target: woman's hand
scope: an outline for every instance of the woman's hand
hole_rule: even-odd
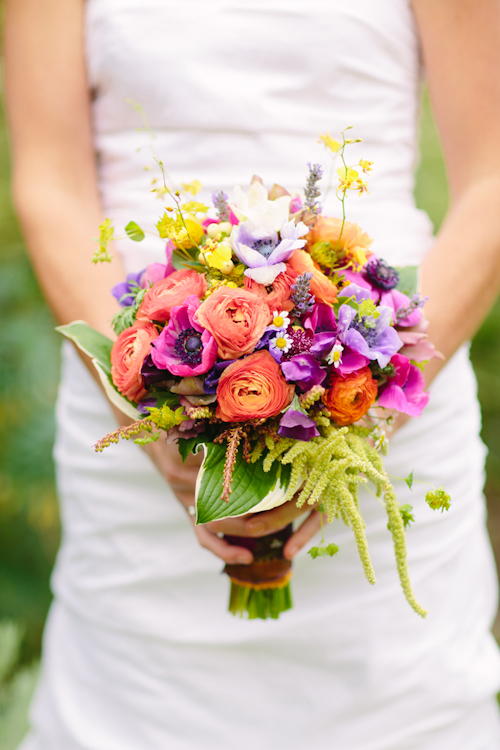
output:
[[[193,517],[190,516],[196,535],[201,546],[209,550],[226,563],[250,564],[253,560],[252,553],[247,549],[230,544],[222,538],[223,533],[237,536],[260,537],[282,529],[299,517],[308,512],[306,520],[287,542],[284,549],[284,556],[290,560],[312,537],[320,528],[320,513],[308,506],[301,509],[297,508],[294,499],[272,510],[214,522],[203,525],[196,526]],[[202,460],[201,455],[193,456],[191,453],[183,463],[176,444],[166,444],[161,438],[158,442],[149,444],[145,449],[151,459],[162,475],[168,482],[177,498],[186,510],[195,503],[195,489],[196,479]]]

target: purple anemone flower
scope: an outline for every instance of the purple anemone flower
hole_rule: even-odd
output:
[[[302,248],[305,244],[305,240],[299,239],[309,231],[306,225],[300,222],[296,225],[294,220],[286,221],[282,225],[279,236],[272,226],[259,224],[250,219],[239,224],[231,233],[231,242],[233,250],[238,259],[248,267],[245,271],[245,275],[260,284],[271,285],[279,273],[287,271],[285,261],[291,257],[295,249]]]
[[[217,357],[217,344],[212,335],[195,321],[194,314],[200,305],[200,301],[196,295],[190,295],[181,306],[173,307],[168,325],[164,328],[159,337],[152,342],[151,355],[154,364],[160,369],[165,369],[175,375],[185,377],[195,376],[205,373],[213,367]]]
[[[122,307],[126,307],[131,305],[134,303],[135,295],[133,292],[134,286],[141,286],[141,278],[144,273],[144,269],[136,273],[131,273],[127,274],[126,280],[117,284],[112,288],[111,293],[117,300]]]
[[[418,325],[421,321],[422,317],[421,304],[419,307],[412,309],[411,304],[412,300],[402,292],[395,288],[384,289],[374,283],[364,268],[361,272],[355,272],[347,270],[342,273],[349,283],[342,291],[340,296],[351,296],[355,294],[357,300],[366,299],[370,298],[377,304],[389,307],[393,310],[393,322],[404,327],[412,327]],[[408,309],[412,311],[404,318],[398,317],[402,312]]]
[[[391,358],[403,345],[396,331],[390,324],[394,313],[390,307],[380,306],[376,309],[380,314],[378,318],[369,317],[358,319],[356,310],[344,303],[340,308],[338,316],[338,339],[353,351],[371,360],[376,360],[382,369],[389,363]]]
[[[388,378],[388,383],[383,389],[378,399],[378,404],[383,407],[396,410],[414,417],[420,415],[429,401],[430,394],[424,391],[425,383],[423,373],[404,356],[396,354],[392,358],[390,363],[394,365],[394,375]]]
[[[313,419],[302,412],[291,409],[288,409],[281,418],[278,433],[281,436],[303,441],[310,441],[311,439],[320,435],[316,423]]]
[[[318,362],[312,353],[306,352],[294,356],[288,361],[281,363],[281,369],[287,381],[292,381],[298,384],[300,388],[304,391],[308,390],[316,385],[320,385],[324,380],[326,376],[326,371]]]

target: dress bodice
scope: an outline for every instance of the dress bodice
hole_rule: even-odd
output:
[[[90,81],[94,92],[93,110],[103,201],[106,213],[114,217],[118,227],[131,219],[151,225],[161,212],[161,204],[151,191],[151,176],[159,176],[153,155],[162,159],[170,179],[177,184],[197,179],[203,184],[206,200],[217,186],[229,191],[258,173],[269,186],[276,182],[298,190],[304,184],[308,162],[321,162],[328,173],[329,157],[318,143],[318,134],[328,132],[337,137],[342,129],[353,124],[353,136],[364,140],[350,148],[349,158],[356,162],[361,156],[375,163],[368,196],[349,198],[348,218],[359,222],[376,239],[375,249],[389,260],[400,263],[418,263],[430,244],[431,232],[428,218],[415,208],[413,196],[414,172],[417,156],[420,73],[419,45],[409,0],[309,0],[211,0],[89,0],[87,10],[87,43]],[[152,238],[140,246],[125,240],[120,247],[130,271],[162,252],[162,246]],[[155,137],[147,133],[131,100],[142,106]],[[332,190],[325,206],[326,213],[337,214],[340,207]]]

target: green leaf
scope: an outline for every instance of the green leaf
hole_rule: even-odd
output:
[[[145,237],[144,231],[140,228],[138,224],[132,221],[131,221],[126,225],[125,230],[127,234],[130,239],[136,242],[141,242]]]
[[[178,395],[170,392],[171,391],[155,391],[153,388],[148,391],[148,397],[155,398],[156,402],[155,407],[160,408],[166,405],[170,407],[178,407],[180,403]]]
[[[418,266],[405,266],[403,267],[395,267],[395,269],[399,275],[399,281],[396,287],[399,291],[411,297],[418,291]]]
[[[314,559],[320,556],[329,556],[331,557],[336,554],[339,550],[338,546],[333,543],[327,544],[323,542],[318,546],[311,548],[308,552],[311,556]]]
[[[261,459],[254,464],[250,464],[243,460],[241,446],[238,452],[233,476],[232,489],[228,502],[222,502],[223,472],[226,456],[227,446],[213,443],[203,444],[206,452],[205,458],[198,476],[196,491],[197,523],[207,523],[214,520],[241,515],[248,512],[264,500],[274,490],[276,494],[278,503],[280,492],[283,497],[286,489],[280,482],[281,464],[275,460],[269,472],[264,472]]]
[[[184,462],[191,452],[196,453],[195,448],[207,439],[200,436],[196,436],[188,439],[182,438],[178,440],[178,444],[179,452]]]
[[[155,442],[159,439],[160,435],[159,431],[158,433],[154,433],[146,436],[142,438],[136,438],[133,442],[137,444],[143,446],[153,442]]]
[[[67,325],[56,327],[56,330],[74,342],[85,353],[93,359],[95,359],[107,375],[111,376],[111,363],[110,359],[113,342],[105,336],[90,327],[83,321],[75,321]]]
[[[172,254],[172,263],[173,267],[177,270],[185,270],[185,258],[182,258],[175,250]]]
[[[414,471],[412,469],[412,471],[406,479],[404,480],[407,484],[410,490],[412,490],[413,481],[413,475]]]
[[[400,506],[399,510],[405,527],[409,527],[410,523],[415,521],[413,514],[413,508],[409,503],[404,505]]]
[[[125,414],[135,420],[143,417],[134,404],[119,393],[111,379],[111,365],[110,358],[113,342],[103,335],[93,329],[83,321],[75,321],[65,326],[60,326],[55,329],[71,340],[86,354],[91,357],[107,396],[112,403]]]

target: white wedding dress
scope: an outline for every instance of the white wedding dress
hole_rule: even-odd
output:
[[[57,414],[59,429],[55,452],[64,532],[53,580],[55,597],[45,633],[43,671],[31,715],[33,729],[22,750],[444,750],[499,750],[500,730],[495,695],[500,685],[500,659],[489,629],[496,609],[496,575],[486,531],[482,491],[485,450],[478,436],[480,424],[475,381],[464,346],[435,381],[427,411],[403,427],[392,442],[387,463],[390,474],[404,478],[412,469],[416,478],[447,487],[453,502],[449,513],[432,512],[423,502],[427,487],[396,482],[400,501],[414,505],[416,521],[408,532],[409,564],[416,597],[429,612],[425,622],[410,609],[400,588],[384,510],[370,494],[362,494],[361,505],[378,582],[372,588],[364,578],[351,531],[337,521],[327,528],[327,537],[341,547],[336,558],[312,560],[304,551],[294,563],[294,609],[275,621],[245,621],[226,613],[229,584],[219,560],[198,546],[185,512],[139,448],[126,442],[95,455],[92,444],[115,427],[108,406],[70,346],[66,346]],[[376,162],[368,196],[349,198],[347,214],[375,238],[374,250],[393,264],[419,263],[432,243],[430,220],[414,206],[413,191],[421,74],[418,40],[409,0],[90,0],[87,4],[87,49],[103,209],[121,229],[130,219],[152,227],[163,203],[151,191],[151,179],[158,174],[152,151],[163,160],[169,177],[177,183],[201,180],[206,201],[213,189],[247,183],[253,174],[295,189],[304,185],[308,161],[329,163],[317,140],[319,133],[337,134],[349,124],[363,141],[347,153]],[[163,243],[151,238],[140,244],[126,240],[118,244],[129,272],[164,258]],[[140,129],[142,121],[127,99],[142,104],[155,137]],[[340,204],[331,195],[324,212],[338,215]]]

